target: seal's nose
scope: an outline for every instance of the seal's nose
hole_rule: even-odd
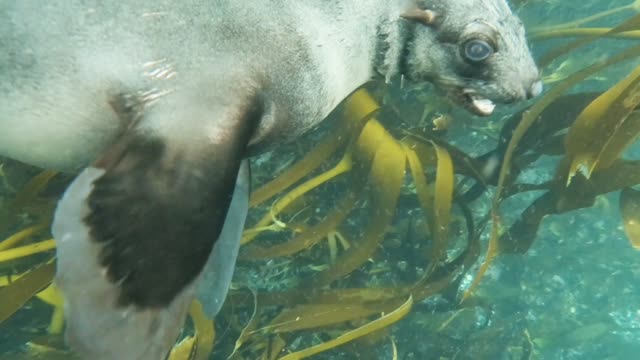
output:
[[[541,80],[537,80],[531,85],[527,91],[527,98],[530,99],[536,97],[542,93],[543,89],[543,84]]]

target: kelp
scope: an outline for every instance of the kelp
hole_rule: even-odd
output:
[[[364,126],[359,136],[348,149],[342,159],[334,169],[349,159],[359,165],[356,169],[347,168],[343,170],[352,172],[352,190],[345,195],[335,211],[317,225],[299,234],[292,240],[284,244],[277,244],[269,247],[272,251],[258,247],[249,247],[243,251],[241,258],[250,260],[274,255],[279,256],[292,254],[293,250],[302,251],[333,232],[348,214],[349,209],[356,201],[358,194],[365,185],[369,186],[368,192],[374,213],[361,242],[345,251],[328,270],[320,272],[310,280],[311,287],[320,287],[328,284],[355,270],[369,259],[380,245],[386,229],[393,218],[400,189],[404,180],[407,161],[411,164],[412,174],[417,177],[416,182],[423,208],[428,212],[429,223],[437,235],[440,258],[446,247],[447,240],[446,233],[453,189],[453,165],[447,150],[431,142],[430,148],[413,149],[419,145],[409,137],[404,141],[398,143],[375,119],[371,119]],[[346,104],[347,111],[353,113],[347,118],[360,119],[372,112],[356,104],[367,104],[371,110],[377,108],[364,92],[358,92]],[[431,200],[433,192],[427,191],[427,184],[421,169],[416,151],[420,151],[422,159],[435,158],[426,165],[437,165],[440,171],[436,171],[436,204]],[[316,186],[320,184],[315,179],[329,180],[334,177],[323,175],[335,173],[329,170],[288,193],[285,201],[289,202],[304,193],[298,189],[308,189],[310,181]],[[257,228],[268,227],[268,217],[264,216],[257,224]],[[280,212],[283,208],[277,207],[275,211],[270,211],[269,215]],[[370,167],[368,175],[361,173]],[[360,114],[355,113],[357,109],[362,109]],[[429,211],[436,206],[437,212]],[[363,183],[368,178],[368,184]],[[248,232],[254,234],[250,228]]]
[[[411,296],[407,301],[391,313],[389,313],[356,329],[350,331],[334,339],[298,352],[289,354],[281,358],[283,360],[294,360],[303,359],[351,341],[389,326],[403,318],[410,311],[413,301]]]
[[[638,67],[626,78],[594,100],[583,110],[569,130],[565,138],[565,145],[567,160],[570,161],[568,179],[568,183],[579,169],[584,169],[587,179],[595,170],[607,168],[614,161],[619,158],[621,154],[635,139],[640,131],[640,118],[637,114],[630,116],[632,112],[640,103],[640,67]]]
[[[196,349],[197,351],[196,337],[192,336],[187,336],[181,340],[172,348],[167,360],[191,360],[195,359]]]
[[[549,215],[559,214],[574,210],[593,206],[597,196],[620,190],[621,209],[625,231],[631,244],[635,249],[638,240],[633,231],[634,222],[639,214],[633,212],[635,208],[635,195],[629,187],[640,183],[640,162],[632,161],[618,160],[606,169],[596,172],[588,180],[581,174],[576,174],[570,185],[565,187],[566,177],[560,178],[537,187],[535,190],[548,190],[528,206],[500,239],[500,248],[505,253],[525,253],[532,244],[543,219]]]
[[[31,226],[14,234],[1,242],[0,243],[0,251],[6,250],[16,246],[21,242],[43,231],[48,227],[48,224],[41,224],[39,225]]]
[[[0,322],[4,321],[12,315],[40,291],[50,284],[53,278],[55,270],[55,263],[49,262],[38,266],[7,286],[0,288],[0,299],[2,299],[2,303],[0,306]]]
[[[194,300],[191,305],[189,310],[189,314],[194,324],[196,341],[194,351],[190,352],[190,355],[194,353],[192,357],[195,360],[207,360],[213,349],[215,337],[215,330],[213,320],[208,318],[203,309],[202,305],[198,300]]]
[[[43,290],[36,294],[38,298],[53,307],[53,312],[48,330],[49,334],[56,335],[61,334],[63,330],[64,326],[64,303],[62,295],[60,291],[55,285],[56,284],[51,283]]]
[[[213,348],[215,336],[215,331],[212,320],[208,318],[203,309],[201,304],[198,300],[194,300],[189,309],[189,314],[194,324],[195,331],[194,335],[188,335],[182,338],[172,349],[167,360],[208,360]]]
[[[5,262],[27,256],[44,252],[55,248],[55,241],[51,239],[19,247],[7,249],[0,252],[0,262]]]
[[[351,245],[321,271],[312,275],[301,284],[304,290],[258,293],[257,301],[261,308],[278,305],[286,307],[264,326],[253,331],[267,338],[272,335],[341,325],[359,319],[365,319],[382,311],[392,311],[400,300],[410,296],[417,301],[438,293],[455,283],[463,266],[472,263],[477,255],[477,238],[470,216],[466,218],[470,231],[467,249],[454,259],[447,260],[445,254],[450,242],[447,232],[453,199],[454,177],[454,161],[446,148],[431,140],[421,144],[423,136],[409,134],[399,141],[386,131],[375,117],[370,117],[378,107],[366,91],[358,91],[347,101],[345,121],[366,121],[362,127],[352,126],[358,131],[336,165],[295,187],[273,205],[254,227],[247,230],[253,241],[242,249],[241,259],[247,261],[305,252],[323,238],[332,238],[359,199],[366,199],[370,205],[369,220],[362,235],[355,239],[351,238]],[[348,276],[368,262],[379,251],[387,229],[392,223],[402,187],[406,179],[405,172],[407,168],[411,171],[427,223],[436,239],[433,252],[426,252],[423,261],[426,271],[412,284],[387,288],[324,288],[338,281],[342,283]],[[336,209],[314,225],[293,233],[293,238],[286,242],[266,245],[256,244],[256,235],[271,231],[274,224],[281,221],[280,228],[289,227],[283,220],[275,218],[299,197],[333,178],[336,173],[349,177],[346,193],[341,195]],[[229,296],[234,306],[243,306],[241,293],[235,292]],[[427,167],[435,170],[435,181],[428,183],[424,171]],[[244,351],[256,351],[260,346],[255,343]],[[472,166],[467,163],[460,168],[469,171]],[[272,187],[277,180],[264,186]],[[300,176],[286,172],[287,176]],[[347,163],[348,158],[348,168],[340,165]],[[469,172],[479,173],[478,169]]]
[[[405,156],[402,146],[391,139],[385,129],[375,121],[371,120],[365,126],[354,148],[364,153],[354,152],[354,158],[358,158],[363,162],[369,160],[364,158],[374,154],[370,172],[367,176],[356,176],[353,180],[356,187],[366,186],[357,179],[368,179],[370,188],[369,199],[372,205],[373,213],[370,221],[360,242],[343,253],[337,260],[335,264],[328,269],[319,273],[310,280],[311,287],[321,287],[327,285],[358,268],[373,256],[383,239],[385,231],[392,221],[404,176],[405,162]]]

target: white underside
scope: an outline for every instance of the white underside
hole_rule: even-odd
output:
[[[66,191],[55,212],[52,232],[57,242],[57,272],[55,282],[63,292],[65,301],[66,337],[69,344],[83,359],[100,360],[128,359],[135,360],[158,360],[164,358],[173,345],[184,323],[189,306],[197,292],[208,314],[212,317],[219,311],[227,294],[233,273],[248,204],[248,165],[245,161],[241,169],[231,207],[221,235],[203,272],[193,283],[188,285],[167,308],[140,310],[134,307],[119,308],[115,306],[119,291],[118,287],[106,279],[104,270],[98,263],[99,245],[90,239],[89,230],[82,220],[89,212],[86,201],[92,189],[92,183],[104,173],[102,169],[88,168],[82,171]]]

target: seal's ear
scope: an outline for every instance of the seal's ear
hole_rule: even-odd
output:
[[[417,7],[408,10],[400,15],[403,18],[408,20],[415,21],[427,26],[436,26],[438,17],[436,13],[431,10],[425,9],[421,9]]]

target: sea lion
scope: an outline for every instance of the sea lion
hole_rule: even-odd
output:
[[[85,359],[163,359],[171,348],[184,321],[189,304],[204,277],[215,283],[215,303],[209,310],[213,316],[227,292],[247,208],[249,173],[246,157],[290,140],[318,124],[349,94],[368,81],[376,78],[431,82],[475,114],[489,115],[497,102],[510,103],[536,96],[542,90],[539,73],[527,47],[523,26],[504,0],[193,0],[188,2],[127,0],[122,2],[18,0],[0,2],[0,154],[34,165],[79,173],[56,208],[52,231],[59,244],[56,282],[64,292],[67,342]]]

